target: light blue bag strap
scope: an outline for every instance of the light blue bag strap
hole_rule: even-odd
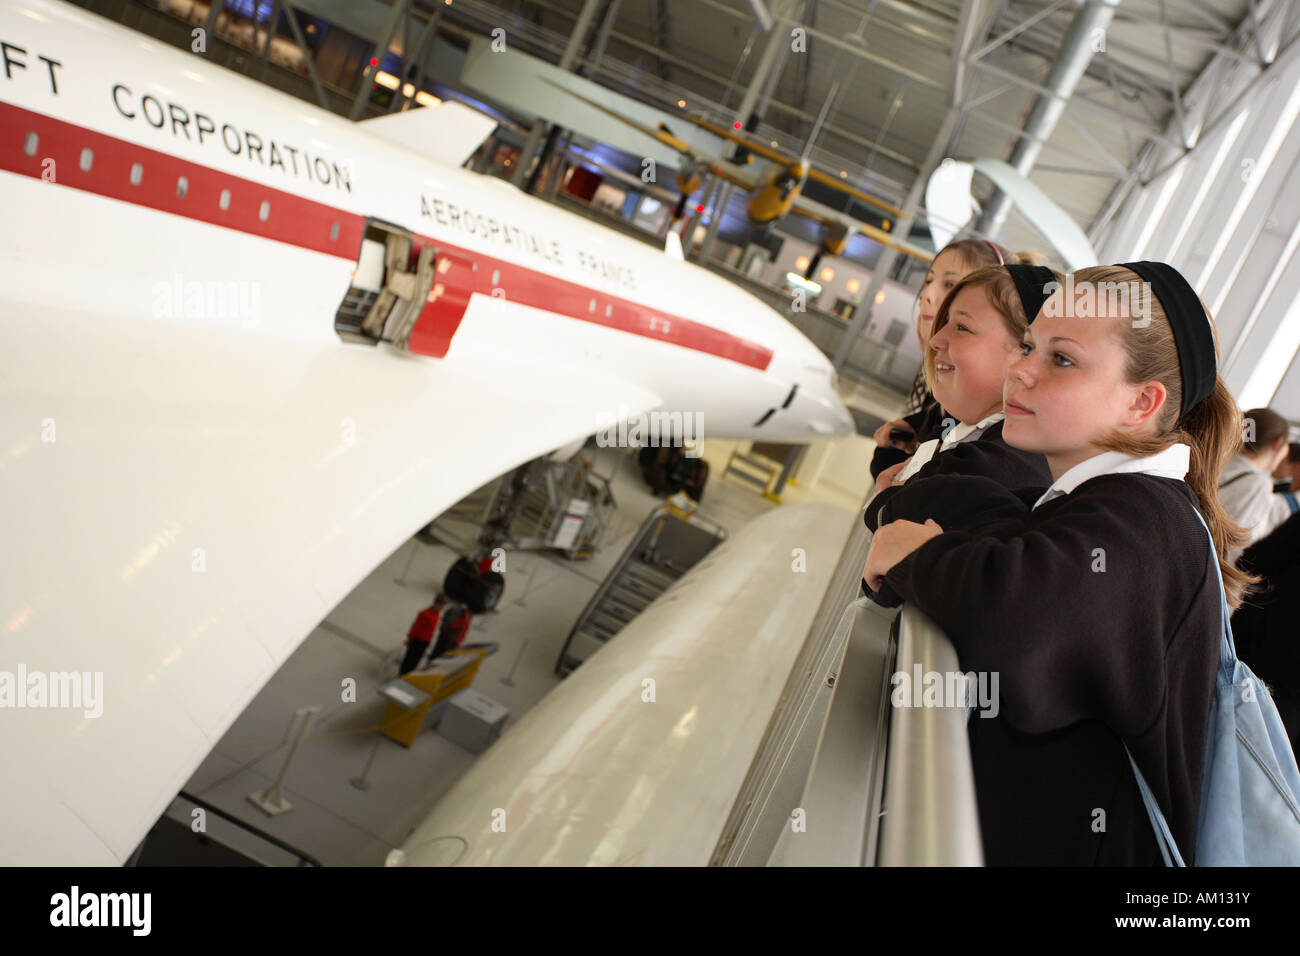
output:
[[[1126,743],[1125,750],[1133,770],[1139,790],[1148,813],[1165,866],[1173,866],[1184,867],[1185,865],[1172,834],[1153,794],[1140,771]]]
[[[1222,634],[1220,645],[1220,668],[1231,668],[1237,659],[1230,623],[1230,611],[1228,607],[1216,550],[1212,536],[1199,510],[1194,507],[1193,512],[1205,529],[1210,542],[1210,560],[1214,578],[1218,585],[1221,608]]]

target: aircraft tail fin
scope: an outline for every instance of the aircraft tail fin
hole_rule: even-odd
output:
[[[411,149],[423,155],[457,166],[462,165],[497,126],[497,121],[459,102],[447,100],[433,107],[424,107],[364,120],[362,124],[364,130]]]

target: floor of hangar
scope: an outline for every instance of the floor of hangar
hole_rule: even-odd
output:
[[[374,732],[384,706],[375,689],[396,673],[392,658],[417,612],[426,605],[457,554],[449,548],[410,540],[401,546],[355,588],[302,643],[249,705],[183,788],[186,792],[328,865],[380,865],[477,757],[427,727],[409,749]],[[476,617],[469,640],[500,642],[500,651],[483,660],[473,688],[510,709],[508,728],[559,683],[553,666],[578,614],[648,514],[663,503],[649,493],[627,449],[598,449],[594,470],[609,476],[618,511],[605,545],[591,560],[570,562],[562,556],[530,552],[509,553],[511,579],[497,611]],[[857,437],[813,446],[802,468],[806,480],[783,493],[785,503],[829,502],[854,513],[862,506],[870,440]],[[723,476],[730,451],[747,443],[711,440],[702,445],[711,472],[699,513],[734,533],[755,516],[776,506],[739,478]],[[312,729],[296,755],[283,788],[294,810],[269,818],[246,798],[272,785],[288,755],[287,732],[297,707],[322,705]],[[274,852],[215,817],[207,828],[213,839],[255,849],[264,862],[293,865],[294,857]],[[357,703],[338,703],[340,674],[356,676]],[[177,799],[165,816],[188,827],[193,806]],[[366,791],[350,785],[372,758]],[[513,687],[501,682],[514,667]],[[405,585],[396,582],[409,561]]]

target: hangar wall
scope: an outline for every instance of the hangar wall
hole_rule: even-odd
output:
[[[1151,153],[1142,172],[1149,180],[1131,192],[1097,244],[1100,261],[1165,260],[1181,269],[1200,293],[1217,323],[1224,376],[1242,408],[1268,405],[1292,420],[1300,419],[1300,364],[1293,360],[1300,342],[1300,190],[1294,182],[1300,155],[1300,54],[1294,33],[1273,37],[1263,52],[1275,54],[1268,66],[1219,54],[1185,96],[1185,131],[1194,145],[1186,152],[1175,146],[1184,133],[1175,120],[1165,132],[1176,144]]]

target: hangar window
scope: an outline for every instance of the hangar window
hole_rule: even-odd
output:
[[[259,219],[264,222],[268,220],[269,217],[270,207],[269,201],[264,200],[260,205],[259,210]]]
[[[229,209],[231,198],[230,189],[223,189],[219,198],[219,208],[224,211]]]
[[[91,170],[93,161],[93,151],[89,148],[83,148],[80,153],[79,168],[84,172],[88,172]]]
[[[178,198],[183,198],[187,195],[188,189],[188,181],[186,177],[182,176],[178,178],[176,190]]]
[[[337,241],[340,233],[340,226],[338,222],[334,222],[331,226],[329,237],[331,241]]]
[[[433,245],[416,246],[413,235],[400,227],[374,219],[367,219],[365,226],[356,268],[335,319],[335,331],[346,341],[374,344],[383,341],[405,348],[411,331],[429,299],[436,276],[437,250]]]
[[[39,139],[38,135],[33,131],[29,131],[26,135],[24,143],[24,153],[28,156],[34,156],[37,150]]]
[[[130,183],[134,186],[138,186],[142,182],[143,174],[143,166],[139,163],[133,163],[130,172]]]

